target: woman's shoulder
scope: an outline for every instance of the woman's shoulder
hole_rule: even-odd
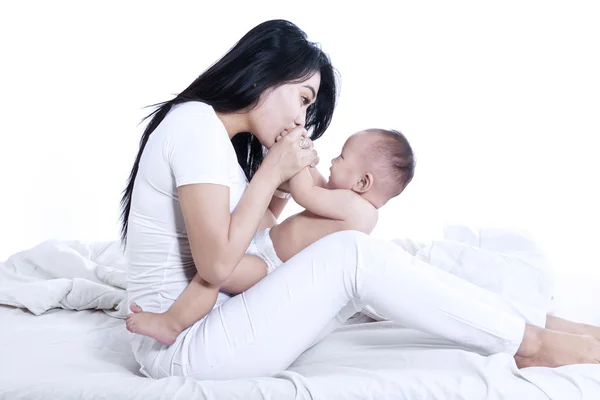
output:
[[[177,104],[171,108],[166,118],[175,118],[180,119],[182,118],[196,120],[202,119],[203,120],[219,120],[212,106],[200,101],[188,101],[183,103]]]
[[[225,127],[210,105],[196,101],[190,101],[173,106],[159,126],[156,133],[162,138],[163,150],[167,159],[171,160],[175,158],[186,158],[195,159],[199,157],[205,160],[221,158],[225,161],[230,160],[237,161],[234,149]]]
[[[177,137],[181,137],[187,141],[190,136],[194,136],[201,135],[204,140],[222,142],[223,144],[230,143],[226,129],[214,110],[213,107],[205,103],[197,101],[190,101],[173,106],[162,122],[160,128],[165,131],[166,136],[176,140]]]

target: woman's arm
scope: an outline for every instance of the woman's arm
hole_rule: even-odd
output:
[[[241,259],[254,235],[271,199],[272,194],[279,183],[276,178],[266,169],[259,169],[247,188],[234,211],[230,215],[229,208],[229,188],[223,185],[205,184],[184,185],[178,188],[180,202],[189,238],[193,258],[200,276],[209,283],[217,285],[225,282]]]
[[[252,179],[234,210],[230,213],[229,187],[223,185],[207,183],[185,184],[178,187],[179,199],[194,262],[201,278],[213,285],[221,285],[231,274],[240,261],[257,229],[272,199],[273,193],[278,186],[302,169],[314,162],[317,156],[316,152],[311,149],[301,149],[298,142],[304,129],[296,129],[272,147]]]

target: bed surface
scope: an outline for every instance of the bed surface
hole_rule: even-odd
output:
[[[389,399],[595,399],[600,398],[600,366],[581,365],[555,369],[535,368],[518,371],[509,355],[486,357],[464,351],[455,345],[388,322],[361,323],[360,318],[340,329],[305,353],[285,372],[273,378],[246,379],[233,381],[197,381],[187,378],[170,378],[154,381],[141,376],[128,344],[128,334],[121,320],[113,318],[100,311],[81,311],[53,310],[37,317],[24,310],[0,305],[0,355],[0,398],[5,399],[226,399],[232,398],[249,399]]]
[[[361,314],[304,353],[288,370],[274,377],[225,381],[201,381],[177,377],[155,380],[145,378],[139,372],[128,342],[129,335],[122,319],[101,310],[87,310],[75,311],[66,309],[75,303],[67,295],[56,308],[39,311],[37,316],[25,308],[36,310],[36,304],[29,303],[24,309],[0,304],[0,399],[146,399],[328,399],[566,399],[600,399],[600,365],[581,365],[558,368],[533,368],[518,370],[509,355],[482,356],[468,352],[456,345],[398,325],[392,322],[372,322]],[[600,277],[577,275],[556,276],[554,314],[600,326]],[[23,288],[34,288],[34,298],[51,298],[52,286],[37,286],[41,281],[28,281],[24,278]],[[99,296],[93,308],[101,308],[108,300],[115,301],[118,288],[105,297]],[[5,298],[19,298],[18,285],[14,284],[4,290]],[[95,272],[118,286],[117,276]],[[75,297],[77,285],[72,285],[70,293]],[[0,270],[6,266],[0,263]]]

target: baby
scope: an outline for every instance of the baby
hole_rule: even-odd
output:
[[[310,167],[302,171],[289,180],[291,196],[305,211],[288,218],[278,225],[270,223],[261,224],[246,253],[229,279],[220,287],[209,284],[196,275],[190,284],[170,308],[164,313],[143,312],[141,308],[133,302],[130,307],[133,313],[127,316],[127,329],[131,332],[148,336],[164,344],[173,344],[180,333],[209,313],[215,303],[219,290],[234,293],[244,292],[279,266],[316,241],[332,233],[345,230],[356,230],[370,234],[377,223],[379,208],[401,193],[413,178],[415,163],[412,148],[402,133],[393,130],[369,129],[352,135],[345,143],[340,154],[331,163],[329,180],[325,182],[318,174],[311,174]]]

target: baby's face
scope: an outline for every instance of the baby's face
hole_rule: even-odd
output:
[[[330,174],[328,184],[328,189],[352,189],[369,170],[370,157],[368,157],[368,152],[373,140],[375,139],[373,134],[369,132],[363,132],[361,131],[349,137],[345,143],[340,154],[331,161]]]

